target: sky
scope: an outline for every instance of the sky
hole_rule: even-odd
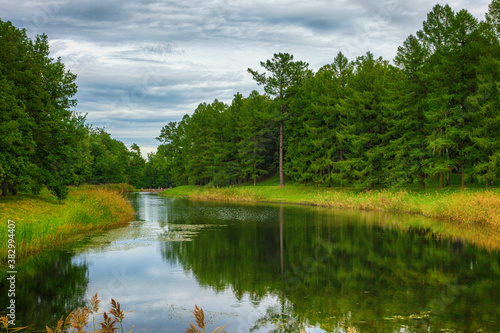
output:
[[[0,0],[0,18],[26,30],[30,39],[44,32],[49,38],[52,58],[60,57],[66,68],[77,75],[78,92],[76,96],[78,104],[74,111],[87,115],[87,123],[102,128],[129,147],[133,143],[138,143],[144,156],[156,149],[161,128],[171,121],[180,121],[185,114],[192,114],[199,103],[210,103],[215,99],[229,104],[237,91],[247,97],[252,90],[263,92],[246,69],[262,70],[259,62],[272,58],[274,53],[284,52],[292,54],[295,60],[306,61],[314,71],[331,62],[340,50],[352,61],[369,51],[390,61],[394,59],[398,48],[407,37],[422,28],[422,23],[435,4],[446,4],[437,0],[307,0],[112,0]],[[490,0],[455,0],[448,4],[455,10],[466,9],[482,21]]]

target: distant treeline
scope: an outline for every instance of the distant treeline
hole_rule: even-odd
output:
[[[169,184],[162,175],[168,174],[159,160],[153,156],[147,166],[137,145],[133,144],[129,151],[122,142],[111,138],[103,129],[93,129],[85,123],[85,117],[69,110],[77,104],[73,96],[77,93],[76,75],[66,70],[60,59],[55,60],[49,56],[49,43],[46,35],[38,36],[34,41],[28,38],[25,30],[18,29],[9,22],[0,21],[0,180],[3,196],[9,191],[14,194],[19,190],[30,193],[38,193],[44,185],[61,200],[67,196],[69,185],[78,185],[82,183],[112,183],[125,182],[137,186],[165,186]]]
[[[296,182],[336,185],[347,184],[369,189],[378,184],[389,186],[418,182],[424,188],[428,179],[439,179],[440,186],[445,186],[451,172],[462,174],[462,187],[469,180],[480,180],[488,186],[500,174],[500,0],[494,0],[490,5],[485,21],[480,22],[466,10],[455,12],[448,6],[436,5],[428,15],[421,30],[407,38],[399,48],[393,65],[369,52],[351,62],[340,52],[331,63],[313,73],[304,62],[293,61],[293,56],[281,52],[260,65],[267,71],[261,73],[248,69],[258,84],[263,84],[266,96],[253,91],[247,98],[237,93],[230,106],[215,100],[212,104],[201,103],[191,116],[187,115],[179,122],[171,122],[164,127],[158,139],[161,143],[155,156],[165,160],[174,184],[202,184],[227,185],[255,179],[272,172],[278,172]]]

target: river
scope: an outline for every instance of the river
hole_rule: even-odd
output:
[[[496,332],[500,331],[500,257],[498,249],[487,249],[470,243],[459,236],[445,236],[421,223],[421,219],[412,216],[289,205],[255,204],[234,204],[162,197],[154,193],[138,193],[129,195],[138,219],[129,225],[89,236],[68,247],[33,258],[19,267],[16,296],[18,324],[31,324],[39,329],[55,325],[61,316],[82,305],[97,292],[103,303],[102,310],[108,310],[111,297],[120,302],[123,310],[132,312],[125,316],[124,325],[127,331],[134,325],[133,332],[184,332],[191,322],[195,322],[192,312],[196,304],[204,309],[208,333],[218,326],[226,325],[227,332],[347,332],[349,328],[362,332]],[[0,301],[7,305],[6,292],[1,289]]]

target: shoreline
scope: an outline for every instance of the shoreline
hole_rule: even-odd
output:
[[[218,188],[213,188],[189,185],[176,187],[158,194],[166,196],[180,196],[193,199],[238,202],[269,203],[344,208],[371,211],[380,211],[413,215],[423,217],[467,227],[476,227],[489,230],[500,238],[500,193],[491,190],[461,191],[427,191],[423,192],[411,191],[405,189],[392,191],[386,189],[367,191],[358,191],[335,188],[324,188],[308,187],[292,184],[282,188],[271,186],[245,186]]]
[[[15,222],[15,253],[16,261],[21,261],[44,251],[54,249],[73,242],[79,238],[91,233],[111,228],[125,224],[134,220],[134,211],[127,199],[121,194],[127,191],[115,185],[111,186],[82,186],[78,188],[71,188],[68,197],[62,204],[58,203],[57,199],[44,190],[40,195],[27,195],[21,194],[0,199],[0,218],[5,221],[10,220]],[[7,223],[2,223],[0,230],[0,241],[3,245],[8,243]],[[2,262],[8,258],[7,248],[2,246],[0,253]]]
[[[500,251],[500,194],[489,191],[438,193],[416,193],[403,190],[392,192],[385,190],[379,190],[367,192],[339,191],[339,189],[311,188],[306,189],[302,186],[288,186],[288,189],[271,186],[263,186],[259,187],[247,186],[220,188],[210,188],[190,185],[177,187],[158,194],[169,197],[182,197],[197,200],[225,202],[276,204],[329,208],[391,214],[399,214],[421,219],[418,223],[421,228],[428,228],[437,234],[457,240],[465,240],[473,244],[484,248],[489,251]],[[399,227],[406,228],[412,226],[402,222]],[[490,221],[484,221],[486,216]],[[336,197],[337,201],[331,200]]]

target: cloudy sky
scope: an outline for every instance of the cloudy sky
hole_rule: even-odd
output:
[[[211,102],[215,99],[230,103],[234,94],[239,92],[246,96],[254,89],[260,90],[247,72],[247,68],[260,69],[260,61],[272,58],[274,52],[289,52],[297,59],[308,62],[314,71],[331,62],[340,50],[351,60],[369,51],[388,60],[393,59],[399,46],[407,36],[419,30],[428,13],[439,0],[307,0],[113,0],[0,0],[0,18],[26,30],[31,38],[44,32],[49,36],[52,57],[61,57],[69,70],[78,75],[78,105],[75,110],[87,115],[87,122],[97,127],[104,127],[113,137],[122,141],[129,147],[134,142],[140,145],[144,154],[156,150],[158,136],[162,127],[170,121],[179,121],[185,113],[191,114],[200,102]],[[455,10],[465,8],[482,21],[490,0],[454,0],[448,4]]]

